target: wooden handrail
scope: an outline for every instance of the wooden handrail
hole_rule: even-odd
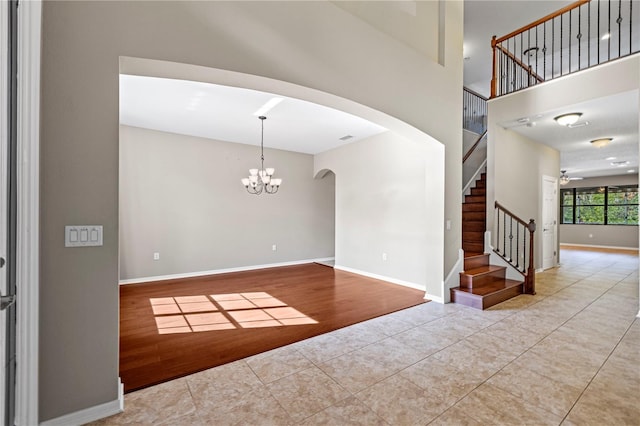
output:
[[[496,43],[499,43],[512,37],[519,34],[531,29],[543,23],[559,16],[586,3],[590,2],[592,0],[579,0],[569,5],[533,22],[518,29],[506,35],[496,39]]]
[[[496,44],[494,49],[498,49],[501,51],[522,68],[535,78],[538,82],[542,82],[545,80],[533,71],[531,66],[526,64],[519,59],[512,53],[500,45]]]
[[[517,221],[524,226],[528,226],[528,223],[523,220],[496,201],[495,204],[495,208],[497,208],[503,211],[514,218]]]
[[[462,161],[463,163],[467,160],[477,147],[481,141],[487,134],[487,130],[485,130],[476,141],[473,145],[464,156]]]
[[[476,96],[484,100],[485,101],[489,100],[484,96],[466,87],[463,87],[463,90]]]

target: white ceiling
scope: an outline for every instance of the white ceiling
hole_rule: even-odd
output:
[[[567,174],[573,177],[592,177],[622,174],[631,171],[638,172],[638,122],[639,108],[638,91],[632,91],[565,107],[561,110],[546,111],[529,117],[516,117],[512,120],[499,124],[531,139],[561,151],[561,169],[567,170]],[[583,114],[574,127],[559,126],[554,120],[555,116],[571,112],[579,112]],[[590,140],[611,136],[613,140],[607,147],[597,148],[591,145]],[[629,163],[623,167],[612,165],[614,161],[628,161]]]
[[[260,121],[254,113],[274,97],[284,99],[264,115],[268,118],[264,122],[264,143],[265,147],[312,154],[322,152],[384,132],[385,128],[350,114],[302,100],[246,89],[191,81],[120,74],[120,123],[126,125],[223,141],[254,145],[260,145]],[[354,136],[346,141],[339,140],[346,135]]]

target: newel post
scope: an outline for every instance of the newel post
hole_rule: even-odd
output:
[[[491,42],[492,52],[492,68],[491,91],[491,98],[495,98],[496,96],[497,89],[496,84],[497,86],[496,73],[496,38],[495,34],[492,38]]]
[[[529,261],[528,265],[526,281],[525,286],[525,293],[533,295],[535,294],[535,277],[534,254],[534,233],[536,229],[536,224],[534,219],[530,219],[527,228],[529,231]]]

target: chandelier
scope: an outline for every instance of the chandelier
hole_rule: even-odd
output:
[[[275,171],[275,168],[264,168],[264,148],[263,144],[264,140],[264,124],[265,116],[261,116],[257,117],[261,120],[261,169],[249,169],[249,177],[240,180],[250,194],[258,195],[264,192],[268,194],[276,194],[283,179],[272,178]]]

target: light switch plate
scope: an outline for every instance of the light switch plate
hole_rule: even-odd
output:
[[[73,226],[65,226],[65,247],[78,247],[99,246],[103,245],[103,225],[75,225]]]

